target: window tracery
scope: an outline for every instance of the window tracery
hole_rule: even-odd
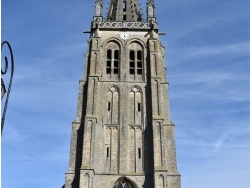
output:
[[[119,50],[108,49],[107,52],[107,61],[106,70],[106,74],[118,74],[119,72]]]
[[[119,74],[120,55],[120,50],[118,44],[114,42],[110,42],[107,44],[106,59],[106,74],[112,76],[109,78],[113,78],[112,77]]]
[[[142,79],[142,76],[144,72],[144,62],[143,47],[137,42],[133,42],[128,46],[129,52],[129,72],[131,79]]]
[[[126,178],[120,178],[117,182],[113,188],[133,188],[135,187],[131,185],[133,184]]]
[[[136,75],[134,74],[141,75],[142,75],[142,61],[143,63],[142,58],[142,52],[141,50],[135,51],[137,50],[130,50],[130,75]]]
[[[122,183],[121,182],[119,183],[112,188],[133,188],[128,182]]]

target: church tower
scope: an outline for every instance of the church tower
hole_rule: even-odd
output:
[[[66,173],[65,188],[180,188],[180,176],[177,171],[174,131],[174,125],[171,120],[169,111],[168,82],[166,78],[166,73],[164,48],[161,44],[155,14],[155,5],[154,0],[147,0],[147,17],[144,21],[138,0],[110,0],[107,16],[103,18],[103,0],[96,0],[94,17],[91,26],[88,51],[85,56],[85,62],[84,77],[80,80],[77,116],[72,125],[72,131],[69,168]]]

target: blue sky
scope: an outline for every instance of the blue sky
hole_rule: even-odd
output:
[[[166,47],[167,75],[170,85],[170,102],[171,116],[176,126],[176,137],[178,169],[182,177],[182,188],[244,188],[249,186],[250,182],[250,45],[250,1],[246,0],[155,0],[157,21],[161,32],[167,32],[167,36],[161,36],[162,44]],[[87,50],[88,35],[81,33],[85,30],[89,30],[94,10],[94,1],[78,0],[71,1],[61,0],[40,1],[30,0],[2,0],[2,41],[7,40],[12,44],[15,60],[15,74],[2,139],[2,188],[15,188],[19,187],[32,188],[36,187],[57,188],[62,186],[64,182],[64,174],[68,168],[71,122],[75,119],[78,93],[78,81],[83,76],[84,54]],[[144,9],[146,0],[141,0]],[[105,10],[109,1],[105,0]]]

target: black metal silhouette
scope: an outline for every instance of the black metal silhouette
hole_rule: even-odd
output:
[[[4,41],[1,44],[1,50],[2,50],[4,45],[6,44],[8,47],[10,53],[11,67],[10,79],[7,90],[7,95],[5,101],[4,108],[1,121],[1,133],[2,135],[4,125],[5,117],[7,109],[9,97],[11,89],[13,77],[14,71],[14,59],[12,49],[9,43],[10,42]],[[8,58],[5,55],[4,59],[5,65],[4,63],[4,68],[1,67],[1,74],[2,76],[6,74],[8,72],[9,64]],[[3,80],[1,77],[1,92],[4,92],[1,94],[1,98],[2,100],[5,94],[6,90],[6,88]],[[2,61],[2,65],[3,67],[3,63]]]

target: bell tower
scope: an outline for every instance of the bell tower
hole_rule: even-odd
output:
[[[154,0],[147,0],[147,17],[144,21],[138,0],[110,0],[107,17],[103,18],[103,0],[96,0],[94,17],[91,26],[88,51],[85,55],[84,77],[80,80],[78,98],[77,116],[72,125],[72,134],[71,138],[69,168],[66,173],[65,188],[180,188],[180,176],[177,171],[174,131],[174,125],[171,120],[169,111],[168,84],[166,77],[166,69],[164,48],[161,44],[155,14],[155,5]]]

